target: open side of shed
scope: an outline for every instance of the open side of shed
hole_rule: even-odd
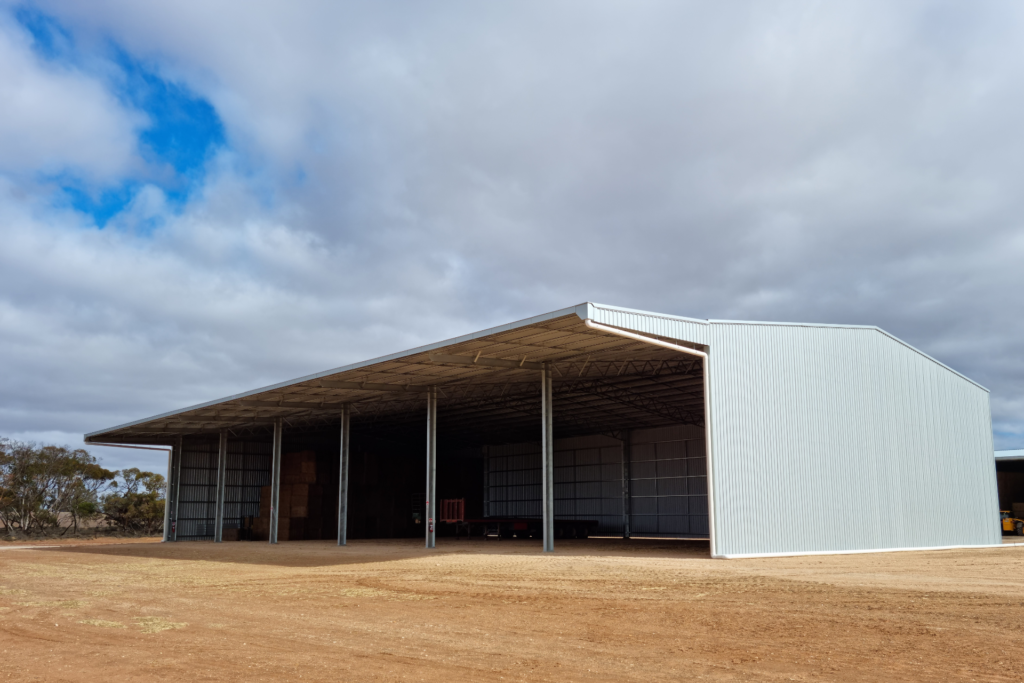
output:
[[[238,526],[273,505],[280,519],[287,503],[279,498],[289,484],[289,457],[313,460],[320,503],[307,512],[306,537],[333,538],[344,519],[344,538],[417,535],[437,526],[439,499],[465,498],[465,517],[595,521],[592,533],[604,535],[708,538],[709,531],[703,354],[698,343],[594,327],[587,304],[457,339],[315,375],[87,435],[88,442],[172,445],[174,451],[169,469],[168,540],[217,538],[219,528]],[[545,527],[548,549],[557,530]],[[431,461],[437,477],[431,487]]]

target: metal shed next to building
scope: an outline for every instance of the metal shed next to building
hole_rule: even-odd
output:
[[[572,519],[603,535],[709,538],[713,557],[731,557],[999,545],[998,504],[988,390],[876,327],[699,320],[588,303],[563,310],[88,434],[87,443],[170,445],[167,540],[213,538],[254,518],[267,519],[267,540],[424,535],[433,546],[438,499],[463,499],[467,518],[535,520],[544,545],[550,551],[557,535],[575,533]]]
[[[1009,450],[995,451],[995,467],[997,480],[998,496],[1000,510],[1009,511],[1016,517],[1024,514],[1024,448],[1015,450]]]

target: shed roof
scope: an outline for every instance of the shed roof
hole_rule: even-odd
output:
[[[354,426],[386,431],[389,435],[421,434],[426,387],[438,387],[441,437],[458,432],[459,439],[476,443],[531,439],[539,428],[540,385],[537,364],[548,363],[553,373],[556,429],[559,434],[610,433],[623,429],[671,424],[704,425],[703,368],[700,359],[587,328],[583,320],[594,319],[697,348],[708,341],[707,329],[714,324],[738,324],[734,321],[707,321],[591,303],[585,303],[478,332],[306,376],[89,433],[86,442],[170,444],[179,437],[217,433],[226,428],[237,436],[264,434],[279,417],[294,429],[320,429],[337,422],[343,404],[352,405]],[[642,318],[658,321],[643,328],[628,321]],[[788,323],[742,323],[784,326]],[[670,333],[665,324],[679,331]]]
[[[441,400],[441,436],[458,425],[462,440],[475,440],[484,431],[497,442],[522,437],[539,429],[540,382],[537,364],[548,363],[552,369],[555,399],[560,403],[556,421],[562,434],[612,431],[621,428],[667,424],[703,424],[702,366],[699,359],[586,328],[576,306],[452,339],[314,374],[87,434],[86,442],[167,443],[180,436],[196,435],[229,429],[238,435],[262,433],[279,417],[293,428],[319,428],[337,421],[342,404],[353,405],[353,423],[395,435],[407,430],[421,433],[426,387],[437,386]]]

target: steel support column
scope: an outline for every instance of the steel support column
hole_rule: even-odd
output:
[[[437,404],[437,392],[436,387],[430,387],[427,394],[427,471],[424,515],[427,522],[425,548],[435,548],[435,530],[436,458]]]
[[[274,421],[272,461],[272,470],[270,516],[269,542],[275,545],[278,541],[278,526],[280,495],[283,421],[279,418]]]
[[[490,500],[490,479],[489,475],[490,463],[490,450],[489,446],[483,446],[482,450],[483,456],[483,517],[488,517],[491,515]]]
[[[227,439],[227,430],[221,430],[219,442],[216,494],[215,524],[214,531],[214,542],[218,543],[222,542],[224,519],[224,514],[226,483]]]
[[[177,523],[179,511],[181,471],[184,451],[184,444],[183,437],[179,437],[176,445],[174,449],[175,453],[174,478],[173,486],[169,487],[173,490],[173,504],[171,507],[171,541],[177,541]]]
[[[337,542],[339,546],[347,545],[347,512],[349,477],[349,462],[350,408],[347,404],[342,407],[341,415],[339,481],[338,520],[338,538]]]
[[[175,446],[172,446],[168,451],[168,466],[166,483],[165,504],[165,509],[163,527],[163,537],[162,542],[168,542],[171,538],[171,519],[172,497],[174,482],[174,470]]]
[[[552,384],[552,373],[547,363],[541,371],[542,387],[542,499],[543,521],[543,552],[554,552],[554,522],[553,429]]]
[[[623,513],[623,538],[627,539],[630,538],[631,517],[631,442],[632,434],[631,430],[625,430],[622,435],[622,491]]]

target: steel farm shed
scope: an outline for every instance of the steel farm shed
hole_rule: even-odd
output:
[[[1009,450],[995,451],[995,465],[998,493],[998,499],[1000,510],[1011,511],[1015,517],[1024,514],[1024,448],[1015,450]]]
[[[88,434],[87,443],[170,446],[166,540],[221,539],[224,532],[258,522],[264,539],[329,538],[424,536],[428,547],[434,546],[439,499],[463,499],[467,518],[537,520],[536,535],[550,552],[568,520],[586,520],[594,534],[632,537],[710,538],[711,555],[724,558],[999,545],[998,504],[988,390],[876,327],[705,320],[586,303],[465,336],[319,373]]]

